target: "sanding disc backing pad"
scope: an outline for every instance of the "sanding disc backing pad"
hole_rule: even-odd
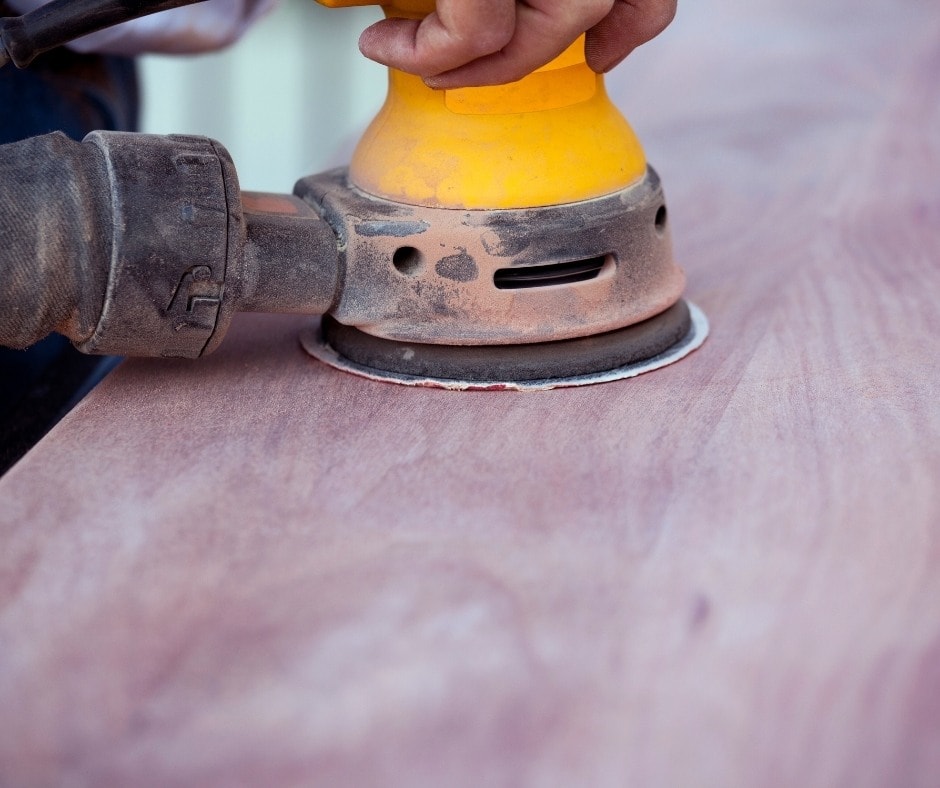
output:
[[[301,333],[301,344],[310,355],[334,368],[374,380],[411,386],[443,388],[453,390],[537,390],[588,385],[630,378],[665,366],[681,359],[702,345],[708,333],[708,322],[703,312],[692,303],[682,300],[668,310],[642,323],[604,334],[570,340],[519,345],[473,346],[451,346],[392,341],[374,337],[325,315],[319,326]]]

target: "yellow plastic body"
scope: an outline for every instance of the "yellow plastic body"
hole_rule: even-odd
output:
[[[429,89],[420,78],[390,68],[388,95],[384,105],[361,139],[350,164],[350,179],[361,190],[390,200],[423,206],[461,209],[511,209],[563,204],[594,198],[623,189],[643,177],[646,170],[645,155],[635,133],[607,95],[602,77],[585,65],[583,36],[558,58],[519,81],[501,86],[438,90]],[[317,0],[329,7],[382,5],[387,16],[419,18],[434,10],[434,0],[391,0],[385,3],[366,0]]]

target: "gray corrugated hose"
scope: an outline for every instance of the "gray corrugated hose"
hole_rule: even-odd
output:
[[[108,273],[102,262],[110,258],[111,234],[100,229],[109,225],[109,189],[104,156],[96,146],[72,141],[63,134],[55,133],[0,146],[0,345],[23,349],[56,330],[78,344],[93,335],[103,306]]]

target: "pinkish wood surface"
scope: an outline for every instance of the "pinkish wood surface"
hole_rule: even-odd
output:
[[[713,2],[684,4],[673,28],[614,75],[611,89],[631,116],[668,188],[677,251],[689,275],[689,294],[711,317],[714,332],[704,348],[676,366],[618,385],[536,394],[459,394],[375,384],[329,370],[304,356],[295,337],[304,319],[242,318],[217,355],[201,363],[128,361],[0,482],[0,779],[3,785],[638,786],[937,786],[940,781],[940,18],[935,0]]]

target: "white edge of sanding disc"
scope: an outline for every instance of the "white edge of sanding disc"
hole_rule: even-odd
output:
[[[311,356],[335,369],[357,375],[371,380],[415,387],[435,388],[458,391],[536,391],[598,384],[631,378],[669,365],[689,355],[703,344],[709,333],[709,323],[703,312],[692,302],[687,301],[691,320],[690,329],[683,339],[664,352],[647,360],[600,372],[574,376],[525,381],[492,380],[488,381],[466,381],[409,375],[379,370],[358,364],[342,356],[326,343],[319,328],[311,328],[302,332],[300,338],[301,345]]]

